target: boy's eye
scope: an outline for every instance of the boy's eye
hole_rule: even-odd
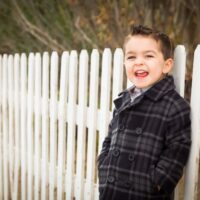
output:
[[[155,56],[151,55],[146,55],[147,58],[153,58]]]
[[[133,56],[129,56],[128,55],[127,60],[134,59],[137,57]]]

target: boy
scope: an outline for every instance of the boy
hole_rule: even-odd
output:
[[[173,77],[167,74],[171,71],[173,64],[173,48],[169,38],[165,34],[140,25],[132,27],[132,33],[126,37],[124,46],[126,74],[128,79],[133,83],[132,87],[120,93],[118,98],[114,101],[115,107],[113,118],[110,123],[108,136],[104,139],[102,150],[98,158],[99,184],[100,200],[145,200],[150,199],[165,200],[169,200],[173,199],[173,192],[175,187],[182,175],[183,169],[187,161],[191,142],[190,135],[191,130],[190,117],[190,109],[188,103],[176,92]]]

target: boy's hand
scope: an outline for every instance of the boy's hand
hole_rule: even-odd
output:
[[[161,189],[159,185],[158,184],[157,188],[159,192],[160,190]]]

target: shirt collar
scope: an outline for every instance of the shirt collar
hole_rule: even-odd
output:
[[[173,76],[169,75],[167,75],[167,76],[157,83],[149,88],[142,89],[142,93],[144,93],[144,95],[153,100],[156,101],[158,100],[167,93],[172,90],[176,88],[175,87]],[[129,95],[131,91],[134,91],[135,86],[131,86],[131,87],[127,89],[120,93],[119,92],[119,97],[123,96],[124,94],[129,93]]]

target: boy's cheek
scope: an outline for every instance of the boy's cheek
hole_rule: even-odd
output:
[[[126,68],[126,75],[127,77],[132,79],[134,75],[132,68]]]
[[[127,69],[131,67],[132,65],[132,63],[127,61],[124,62],[124,67]]]
[[[125,64],[125,68],[127,72],[128,71],[132,70],[132,66],[133,66],[130,62],[129,64]]]

